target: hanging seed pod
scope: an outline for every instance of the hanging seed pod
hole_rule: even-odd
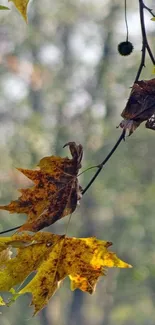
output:
[[[125,56],[130,55],[132,52],[134,48],[132,43],[128,41],[123,42],[119,43],[118,47],[118,51],[120,55]]]

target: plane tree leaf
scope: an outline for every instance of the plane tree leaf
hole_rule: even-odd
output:
[[[155,111],[155,77],[154,79],[148,80],[144,80],[138,81],[133,85],[130,96],[126,105],[126,106],[121,115],[124,119],[120,124],[121,127],[129,130],[129,134],[130,136],[142,122],[147,121],[145,125],[148,128],[155,130],[155,117],[154,119]]]
[[[71,281],[71,289],[73,290],[78,288],[83,291],[93,294],[97,281],[100,276],[104,276],[106,268],[116,267],[123,268],[128,268],[132,266],[120,260],[116,255],[116,254],[108,250],[108,247],[112,245],[112,243],[96,239],[95,237],[85,238],[72,238],[61,235],[57,235],[45,232],[41,232],[31,235],[25,232],[26,233],[14,235],[11,237],[6,237],[0,238],[0,244],[4,251],[9,247],[18,247],[16,256],[6,260],[5,267],[0,268],[0,291],[11,291],[13,294],[11,301],[14,301],[23,294],[28,293],[32,293],[32,304],[35,308],[35,313],[41,310],[48,302],[63,281],[68,275]],[[31,281],[20,290],[16,292],[11,288],[22,283],[33,270],[35,274]]]
[[[69,142],[68,144],[72,157],[71,159],[67,157],[63,158],[55,156],[46,157],[40,160],[38,170],[31,170],[19,168],[17,169],[34,182],[34,187],[19,190],[22,194],[17,201],[13,201],[9,204],[4,206],[0,206],[0,209],[8,210],[11,213],[24,213],[28,215],[27,222],[18,230],[20,231],[27,230],[35,232],[54,223],[58,220],[72,213],[76,208],[77,204],[81,197],[81,188],[77,179],[78,172],[81,167],[81,162],[83,153],[83,149],[81,145],[78,145],[74,142]]]

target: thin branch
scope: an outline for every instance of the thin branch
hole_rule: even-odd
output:
[[[13,228],[11,228],[7,230],[0,232],[0,234],[4,234],[18,229],[23,225],[19,225],[21,226],[17,226]]]
[[[142,70],[145,66],[145,62],[146,52],[146,48],[144,44],[143,45],[141,52],[142,52],[141,59],[141,61],[138,69],[134,83],[136,83],[139,79],[140,76],[142,72]]]
[[[138,81],[141,74],[142,70],[145,66],[146,49],[146,38],[147,38],[146,34],[144,18],[144,13],[143,8],[144,10],[143,1],[141,0],[139,0],[139,8],[140,22],[141,28],[142,44],[142,48],[141,52],[142,52],[141,56],[141,60],[140,63],[139,68],[136,75],[135,82],[137,82]]]
[[[154,18],[155,16],[155,15],[152,11],[154,10],[152,9],[151,9],[148,7],[143,3],[144,10],[145,8]]]
[[[150,47],[147,41],[146,47],[151,60],[153,64],[154,66],[155,64],[155,59],[153,55]]]
[[[147,37],[145,24],[144,17],[144,9],[145,9],[152,13],[152,10],[145,5],[143,1],[144,0],[139,0],[140,16],[141,27],[142,35],[142,39],[145,46],[147,50],[151,60],[154,65],[155,65],[155,59],[150,47],[148,43]]]
[[[142,43],[142,51],[140,64],[136,75],[135,82],[137,82],[138,81],[144,67],[145,67],[145,63],[146,51],[147,50],[151,60],[153,64],[154,66],[155,64],[155,59],[152,52],[150,47],[148,43],[146,31],[144,16],[144,9],[146,9],[148,11],[154,16],[154,14],[152,13],[152,9],[148,8],[144,3],[143,0],[139,0],[139,7],[140,23],[141,27]]]
[[[123,129],[122,133],[118,140],[110,152],[100,165],[99,164],[98,169],[97,171],[90,181],[82,192],[82,194],[83,196],[93,183],[101,171],[103,167],[111,157],[116,150],[119,145],[121,142],[121,141],[125,139],[125,135],[126,131],[127,130]]]

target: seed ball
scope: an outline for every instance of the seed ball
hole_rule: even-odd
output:
[[[134,48],[132,43],[128,41],[123,42],[119,43],[118,47],[118,51],[120,55],[125,56],[130,55],[132,52]]]

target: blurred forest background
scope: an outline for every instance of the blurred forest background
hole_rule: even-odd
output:
[[[126,32],[124,20],[124,1],[116,0],[33,0],[29,6],[29,22],[27,26],[12,4],[10,12],[0,12],[0,157],[0,204],[6,204],[18,195],[17,189],[29,185],[28,180],[15,169],[14,167],[33,168],[43,156],[48,156],[53,154],[67,156],[69,150],[61,148],[67,141],[75,141],[84,145],[83,169],[101,162],[110,150],[122,131],[115,128],[121,120],[120,114],[126,103],[139,64],[141,52],[141,41],[138,11],[138,0],[127,1],[129,30],[129,39],[134,45],[134,53],[128,57],[121,57],[117,51],[117,44],[126,39]],[[68,231],[68,235],[82,237],[93,236],[113,242],[113,249],[119,257],[133,265],[133,269],[109,270],[108,275],[100,280],[95,293],[91,296],[78,290],[70,292],[68,279],[51,300],[47,307],[34,318],[30,320],[33,310],[28,307],[31,300],[30,295],[25,295],[9,308],[1,308],[0,323],[2,325],[115,325],[155,325],[155,167],[155,132],[148,130],[142,126],[129,138],[123,142],[93,185],[85,195],[73,216]],[[6,212],[1,212],[1,224],[0,231],[22,224],[26,217],[19,215],[10,215]],[[146,11],[146,22],[149,41],[155,52],[155,24]],[[68,218],[45,230],[63,234]],[[153,79],[151,62],[147,61],[147,65],[141,78]],[[84,188],[94,171],[93,170],[81,175],[81,184]],[[155,10],[155,1],[147,0],[146,5]],[[1,4],[8,5],[7,1],[1,1]]]

